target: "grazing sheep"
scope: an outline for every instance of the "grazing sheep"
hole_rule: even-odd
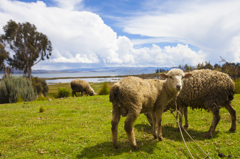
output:
[[[208,132],[204,137],[207,138],[211,138],[220,119],[219,110],[221,107],[225,107],[229,111],[232,120],[231,127],[229,131],[234,132],[236,129],[236,111],[232,108],[231,104],[231,100],[233,100],[234,96],[235,86],[233,80],[226,74],[218,71],[208,70],[196,70],[191,72],[192,77],[184,80],[184,85],[185,85],[179,94],[177,98],[177,105],[179,108],[180,112],[184,111],[185,123],[184,127],[187,128],[188,126],[188,121],[187,108],[188,106],[194,109],[204,109],[212,112],[213,118],[211,126]],[[165,111],[171,109],[175,109],[175,101],[171,100],[165,108]],[[145,113],[150,124],[152,125],[152,118],[150,113]],[[182,116],[180,113],[179,118],[179,123],[182,127]]]
[[[113,146],[118,149],[118,141],[117,137],[118,131],[118,124],[121,116],[127,116],[124,128],[127,134],[130,144],[133,149],[138,149],[135,139],[133,128],[133,124],[139,115],[140,113],[149,112],[154,116],[153,125],[153,135],[155,139],[163,140],[162,133],[162,129],[161,125],[162,115],[164,108],[167,104],[173,97],[177,95],[182,88],[182,78],[191,76],[191,74],[187,74],[185,75],[183,71],[179,69],[173,69],[166,74],[161,74],[161,77],[166,78],[166,80],[143,79],[136,77],[126,77],[121,79],[111,87],[110,94],[110,102],[112,102],[113,109],[112,112],[112,129],[111,127],[112,133]]]
[[[70,84],[72,89],[72,95],[74,98],[74,94],[77,98],[76,92],[81,92],[81,96],[83,96],[84,92],[88,95],[93,96],[91,95],[96,95],[96,94],[87,81],[82,80],[78,79],[74,79],[76,80],[72,80]]]

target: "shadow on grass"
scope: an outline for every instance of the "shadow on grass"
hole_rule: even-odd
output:
[[[93,146],[87,147],[83,149],[80,154],[78,154],[76,158],[90,158],[105,157],[116,156],[120,155],[124,153],[134,154],[135,153],[136,157],[140,154],[136,153],[135,152],[145,152],[148,154],[153,154],[153,151],[156,146],[156,144],[159,142],[152,140],[147,141],[145,140],[137,140],[137,144],[140,148],[140,150],[132,150],[130,146],[128,141],[121,142],[121,138],[119,141],[119,144],[120,148],[116,149],[113,147],[112,142],[105,142],[97,144]]]
[[[163,136],[163,138],[166,138],[170,140],[178,141],[182,141],[182,138],[180,132],[177,127],[172,126],[172,124],[167,124],[162,126]],[[193,129],[186,129],[189,135],[195,140],[202,140],[200,141],[207,140],[204,137],[204,136],[207,132],[200,131]],[[143,131],[147,133],[151,133],[152,135],[152,126],[144,124],[138,124],[133,127],[139,131]],[[191,140],[185,132],[186,131],[182,130],[183,135],[186,141],[191,141]],[[219,131],[215,131],[213,137],[211,138],[215,138],[218,137]]]
[[[119,149],[115,149],[112,144],[112,142],[107,142],[99,143],[93,146],[87,147],[86,147],[75,157],[80,158],[93,158],[102,157],[119,156],[125,153],[131,153],[135,155],[134,157],[139,157],[140,153],[134,153],[137,152],[144,152],[147,154],[153,154],[156,147],[156,144],[160,141],[156,140],[146,140],[142,139],[140,140],[136,139],[137,143],[137,144],[140,148],[140,150],[131,150],[131,148],[127,139],[128,138],[124,139],[119,138],[119,144],[120,148]],[[163,126],[163,137],[170,140],[177,141],[182,141],[181,135],[177,128],[170,124],[167,124]],[[206,134],[204,132],[192,129],[187,129],[188,132],[192,137],[195,140],[201,141],[206,140],[206,139],[202,137]],[[134,126],[135,130],[146,132],[144,133],[151,134],[152,132],[152,126],[145,124],[138,124]],[[191,140],[184,131],[183,133],[186,141],[191,141]],[[186,156],[188,156],[189,155],[187,151],[183,149],[181,149],[182,153]],[[218,136],[219,132],[215,131],[213,138],[219,137]]]

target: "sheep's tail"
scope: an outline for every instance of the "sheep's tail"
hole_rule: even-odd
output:
[[[109,99],[110,97],[110,102],[113,102],[116,98],[117,94],[119,94],[120,90],[119,92],[120,88],[120,84],[118,83],[116,83],[111,87],[110,92]]]

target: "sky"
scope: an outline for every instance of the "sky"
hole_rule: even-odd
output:
[[[188,64],[194,66],[200,63],[210,62],[212,65],[216,64],[222,64],[220,56],[229,62],[240,62],[240,0],[234,0],[140,0],[45,0],[0,0],[0,34],[4,34],[3,28],[10,19],[22,23],[29,22],[37,27],[37,31],[41,32],[46,35],[52,43],[53,50],[50,59],[42,61],[33,67],[34,70],[40,69],[51,70],[73,69],[84,68],[115,67],[171,67]]]

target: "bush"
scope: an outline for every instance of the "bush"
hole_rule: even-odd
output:
[[[102,87],[99,91],[98,94],[101,95],[106,95],[110,93],[110,90],[111,86],[107,84],[109,83],[105,82],[104,82]]]
[[[6,78],[5,78],[1,81],[0,88],[0,103],[14,103],[18,101],[21,101],[21,99],[24,101],[31,101],[35,99],[36,99],[36,95],[34,92],[34,90],[31,83],[27,78],[21,77],[16,77],[10,76]]]
[[[46,80],[40,79],[37,77],[33,77],[32,80],[32,84],[35,92],[39,95],[43,94],[46,98],[49,89],[48,88],[48,84],[47,86]]]
[[[65,88],[58,88],[58,98],[69,97],[70,95],[70,91]]]
[[[16,102],[24,102],[24,101],[20,95],[19,95]]]
[[[38,98],[34,101],[47,101],[49,98],[42,96],[38,96]]]
[[[48,97],[54,99],[58,98],[58,92],[50,92],[49,94],[48,92]]]
[[[42,106],[39,108],[39,113],[43,113],[45,110]]]
[[[235,83],[235,92],[236,94],[240,94],[240,79],[238,79],[234,81]]]

